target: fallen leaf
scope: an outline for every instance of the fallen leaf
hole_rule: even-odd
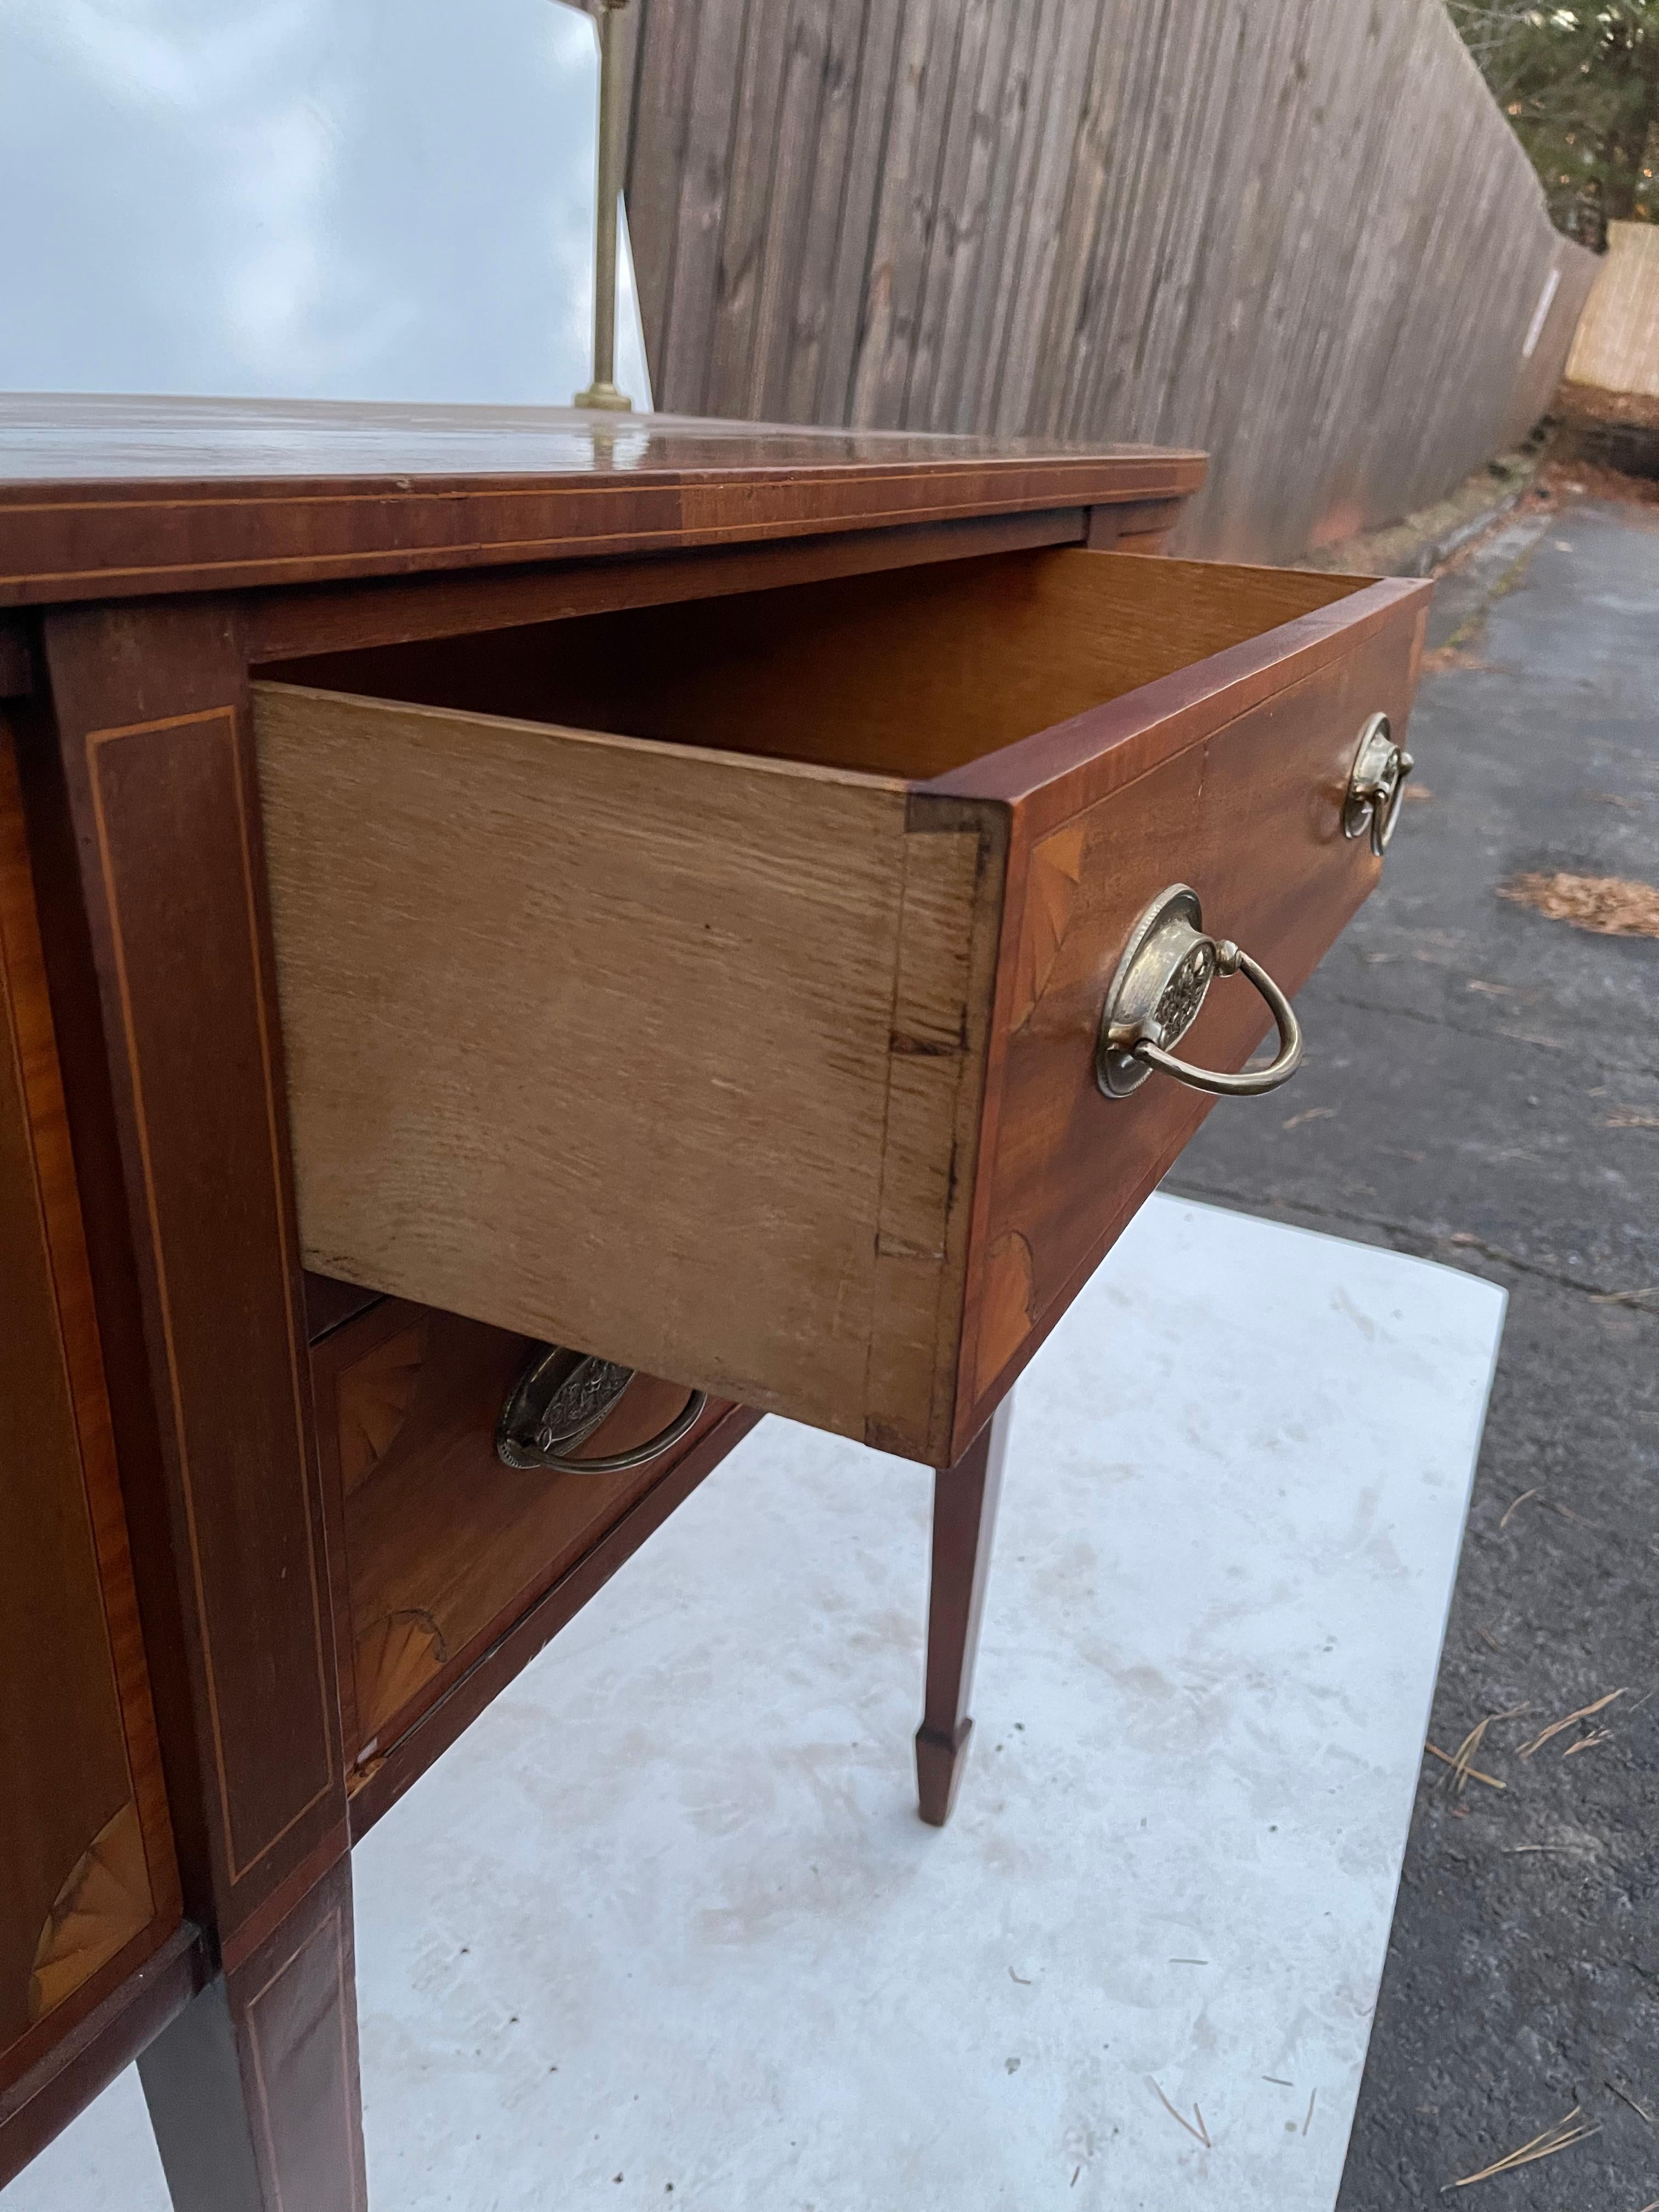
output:
[[[1605,934],[1659,938],[1659,888],[1636,880],[1609,877],[1588,877],[1559,872],[1523,873],[1499,888],[1498,896],[1582,928]]]

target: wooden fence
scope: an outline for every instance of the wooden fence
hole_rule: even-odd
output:
[[[1601,264],[1590,300],[1578,328],[1565,372],[1570,379],[1605,391],[1659,398],[1659,225],[1632,222],[1610,224],[1608,252]]]
[[[1215,457],[1211,482],[1182,528],[1188,547],[1228,557],[1285,559],[1426,504],[1523,433],[1548,403],[1594,271],[1593,258],[1553,231],[1534,175],[1437,0],[631,0],[633,122],[627,198],[657,404],[668,410],[767,419],[1201,445]]]

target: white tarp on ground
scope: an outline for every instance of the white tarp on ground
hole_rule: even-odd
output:
[[[360,1999],[371,2202],[398,2212],[1331,2212],[1370,2031],[1504,1299],[1486,1282],[1397,1255],[1168,1199],[1152,1201],[1027,1373],[1018,1398],[975,1699],[976,1732],[954,1823],[939,1834],[915,1819],[908,1746],[919,1705],[929,1483],[926,1472],[780,1421],[765,1422],[365,1841],[356,1856]],[[165,2212],[166,2197],[131,2072],[0,2199],[0,2212]]]

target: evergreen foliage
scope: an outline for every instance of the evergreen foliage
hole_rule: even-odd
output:
[[[1534,0],[1446,0],[1451,17],[1538,170],[1557,224],[1595,248],[1604,246],[1607,222],[1617,220],[1659,221],[1659,0],[1595,0],[1590,5],[1540,6]]]

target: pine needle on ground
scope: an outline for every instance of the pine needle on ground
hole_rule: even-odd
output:
[[[1629,1693],[1626,1687],[1621,1687],[1552,1723],[1518,1751],[1521,1758],[1528,1759],[1545,1745],[1576,1723],[1591,1717],[1613,1703],[1617,1698]]]
[[[1594,1747],[1612,1739],[1612,1731],[1605,1729],[1594,1731],[1589,1735],[1579,1740],[1568,1747],[1564,1753],[1564,1757],[1571,1757],[1588,1748]]]
[[[1473,1766],[1474,1757],[1480,1748],[1487,1729],[1495,1722],[1516,1717],[1528,1710],[1525,1703],[1503,1711],[1488,1714],[1480,1719],[1464,1739],[1449,1762],[1450,1771],[1446,1778],[1447,1783],[1461,1795],[1472,1777],[1502,1788],[1502,1784],[1493,1784],[1493,1778],[1481,1773]]]
[[[1187,2132],[1206,2148],[1214,2148],[1203,2124],[1201,2112],[1195,2104],[1194,2110],[1199,2124],[1195,2127],[1173,2106],[1153,2077],[1146,2077],[1165,2109]]]
[[[1561,2122],[1478,2172],[1443,2185],[1442,2193],[1480,2183],[1553,2154],[1601,2131],[1600,2123],[1583,2123],[1581,2106],[1576,2106]]]
[[[1464,1770],[1468,1777],[1498,1790],[1504,1790],[1508,1787],[1504,1782],[1470,1765]],[[1425,1748],[1427,1753],[1450,1768],[1455,1769],[1459,1764],[1457,1759],[1431,1742],[1425,1742]]]
[[[1632,2096],[1610,2081],[1605,2085],[1611,2093],[1638,2114],[1650,2129],[1655,2125],[1652,2115]],[[1648,2212],[1651,2212],[1651,2208],[1648,2208]]]

